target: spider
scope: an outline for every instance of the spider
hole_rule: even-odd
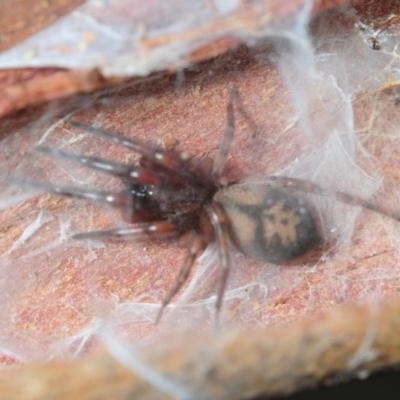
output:
[[[29,180],[13,178],[12,183],[29,186],[62,196],[83,199],[121,209],[127,222],[133,224],[128,227],[74,234],[73,239],[118,239],[125,238],[144,239],[180,237],[185,234],[189,237],[188,252],[174,284],[164,298],[154,322],[159,323],[163,311],[188,278],[190,271],[209,236],[208,232],[212,230],[217,243],[221,273],[215,308],[217,327],[230,267],[229,244],[249,257],[270,263],[283,264],[302,256],[321,242],[321,236],[312,212],[308,205],[287,188],[334,198],[341,202],[368,209],[400,221],[400,216],[389,213],[370,202],[343,192],[326,189],[310,181],[282,176],[269,176],[264,183],[230,183],[223,185],[221,181],[235,131],[233,104],[238,97],[238,90],[232,87],[227,106],[227,121],[221,145],[213,163],[212,170],[208,171],[183,154],[176,153],[172,150],[165,150],[73,120],[68,122],[72,127],[80,129],[133,151],[141,155],[140,165],[125,164],[98,157],[72,154],[46,147],[36,147],[39,152],[80,164],[92,169],[121,179],[126,188],[121,193],[76,186],[54,185]]]

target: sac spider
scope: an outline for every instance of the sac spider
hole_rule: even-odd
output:
[[[128,227],[74,234],[73,239],[111,239],[130,238],[139,239],[179,237],[185,234],[190,237],[187,255],[174,284],[164,298],[155,320],[155,325],[159,322],[163,311],[188,278],[190,271],[203,247],[203,242],[209,239],[208,231],[213,230],[218,249],[221,274],[215,307],[217,326],[230,266],[229,243],[247,256],[266,262],[280,264],[296,259],[317,246],[322,240],[314,217],[304,200],[297,198],[288,188],[334,198],[341,202],[371,210],[400,221],[400,217],[389,213],[366,200],[338,191],[327,190],[310,181],[281,176],[269,176],[264,183],[233,183],[224,185],[220,184],[235,131],[233,103],[238,97],[237,89],[232,87],[227,108],[227,123],[220,148],[215,158],[211,172],[196,164],[189,158],[169,150],[165,150],[76,121],[69,121],[70,125],[136,152],[141,155],[140,165],[124,164],[98,157],[71,154],[45,147],[36,147],[37,151],[59,158],[78,163],[94,170],[120,178],[125,185],[125,190],[118,192],[105,191],[76,186],[54,185],[23,179],[14,178],[12,182],[21,185],[26,185],[62,196],[83,199],[121,209],[127,222],[133,224]]]

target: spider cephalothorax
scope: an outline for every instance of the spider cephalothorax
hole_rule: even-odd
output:
[[[120,178],[125,183],[125,190],[117,193],[75,186],[55,185],[27,180],[13,179],[14,183],[27,185],[63,196],[84,199],[121,209],[130,226],[122,228],[75,234],[74,239],[101,238],[107,239],[124,238],[144,239],[174,237],[184,234],[189,236],[188,253],[175,283],[163,300],[156,322],[160,319],[163,310],[185,282],[196,259],[203,248],[202,244],[211,226],[218,246],[221,275],[216,305],[216,319],[218,319],[230,266],[229,253],[229,243],[250,257],[272,263],[284,263],[303,255],[316,246],[321,240],[313,213],[304,201],[293,194],[293,189],[331,197],[348,204],[366,208],[398,220],[400,218],[367,201],[342,192],[326,190],[311,182],[294,178],[278,176],[267,177],[263,183],[240,183],[223,186],[219,183],[222,176],[234,134],[233,102],[239,94],[232,88],[227,108],[227,123],[221,146],[213,164],[212,170],[208,171],[192,160],[172,151],[159,149],[141,142],[71,120],[70,125],[134,151],[141,155],[140,165],[125,164],[93,156],[74,155],[58,150],[42,147],[36,148],[40,152],[81,164],[98,171]]]

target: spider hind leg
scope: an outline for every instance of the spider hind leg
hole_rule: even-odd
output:
[[[162,317],[163,312],[166,307],[188,278],[190,272],[199,254],[202,249],[202,235],[192,230],[191,235],[192,237],[187,256],[181,268],[174,284],[164,298],[158,312],[154,323],[157,325]]]
[[[231,264],[230,265],[229,247],[228,238],[229,224],[226,215],[221,206],[217,204],[210,204],[206,209],[210,221],[214,229],[216,239],[218,247],[219,259],[221,272],[217,297],[215,308],[216,312],[215,321],[215,326],[217,330],[219,327],[219,317],[222,306],[223,298],[227,282]]]
[[[282,176],[271,176],[267,179],[273,184],[285,188],[291,188],[302,192],[315,194],[326,197],[330,197],[348,205],[356,207],[358,206],[395,220],[400,222],[400,215],[397,213],[393,213],[382,207],[369,201],[356,196],[351,195],[345,192],[337,190],[330,190],[308,180]]]

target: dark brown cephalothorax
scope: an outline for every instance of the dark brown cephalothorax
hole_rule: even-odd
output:
[[[290,261],[305,254],[320,242],[316,221],[307,205],[293,194],[293,190],[327,196],[348,204],[365,208],[398,220],[400,218],[369,202],[343,192],[327,190],[312,182],[291,177],[277,176],[266,177],[264,183],[244,183],[224,186],[220,183],[229,153],[234,134],[234,121],[233,102],[243,111],[237,90],[232,88],[227,108],[227,123],[220,148],[215,158],[211,172],[207,172],[200,164],[169,149],[159,149],[144,143],[75,121],[68,122],[71,126],[141,154],[140,165],[125,164],[98,157],[71,154],[42,146],[36,150],[56,158],[62,158],[121,179],[126,188],[118,193],[79,186],[55,185],[23,179],[12,178],[13,183],[29,186],[63,196],[87,200],[120,209],[130,226],[126,227],[75,234],[73,239],[118,239],[125,238],[144,239],[177,237],[184,235],[189,238],[188,253],[174,284],[163,300],[156,318],[156,324],[160,319],[163,311],[182,286],[203,247],[202,243],[212,229],[218,246],[221,274],[216,304],[216,321],[217,323],[230,267],[229,243],[248,256],[267,262],[282,263]]]

